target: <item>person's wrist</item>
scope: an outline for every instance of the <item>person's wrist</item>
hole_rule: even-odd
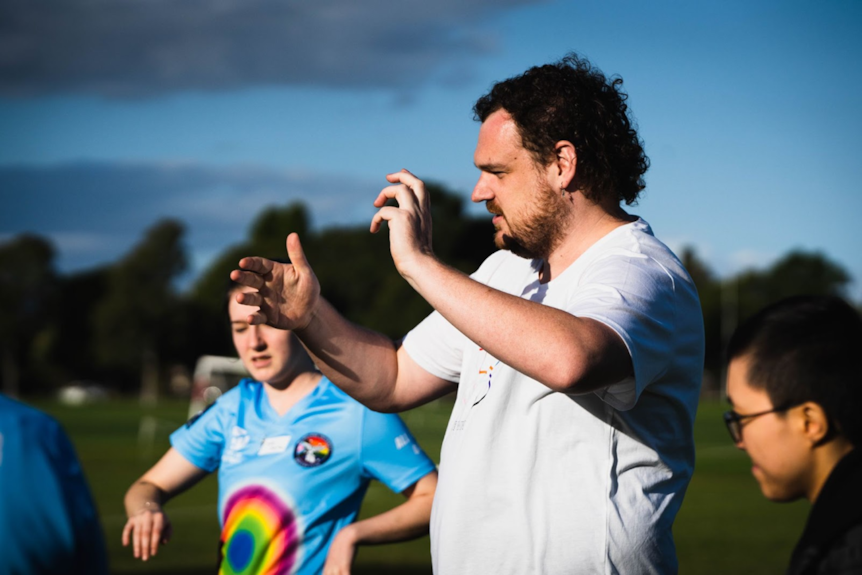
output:
[[[415,288],[419,285],[423,276],[429,272],[438,262],[437,258],[432,251],[424,251],[418,250],[408,258],[404,258],[397,266],[397,268],[402,277]]]
[[[351,524],[346,526],[339,532],[339,536],[343,541],[344,543],[348,543],[353,546],[356,546],[358,543],[359,534],[356,525],[358,524]]]
[[[162,511],[161,505],[154,501],[149,500],[144,502],[138,509],[134,515],[138,515],[147,512],[157,513]]]
[[[307,321],[304,322],[304,325],[299,326],[299,325],[293,327],[291,330],[294,334],[301,338],[301,334],[308,330],[315,321],[316,321],[320,304],[320,300],[318,297],[318,300],[311,311],[307,314]]]

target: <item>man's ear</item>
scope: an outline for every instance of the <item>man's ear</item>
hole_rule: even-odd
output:
[[[559,186],[560,190],[567,189],[573,181],[575,176],[577,164],[577,157],[574,145],[570,141],[562,140],[555,144],[556,164],[559,179],[560,177]]]
[[[821,444],[831,436],[830,421],[822,407],[818,403],[812,402],[806,402],[798,407],[799,412],[801,419],[800,423],[806,438],[813,447]]]

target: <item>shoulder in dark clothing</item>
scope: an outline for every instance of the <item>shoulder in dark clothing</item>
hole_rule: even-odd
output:
[[[855,449],[840,461],[827,480],[809,516],[803,534],[794,551],[787,575],[841,575],[862,574],[862,488],[862,450]]]

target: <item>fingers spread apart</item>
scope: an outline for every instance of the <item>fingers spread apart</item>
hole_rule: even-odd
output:
[[[254,289],[259,289],[265,285],[265,280],[259,273],[255,272],[237,270],[233,270],[230,274],[230,278],[235,282],[241,285],[253,288]]]

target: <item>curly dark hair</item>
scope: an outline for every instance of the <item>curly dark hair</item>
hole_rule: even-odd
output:
[[[793,407],[809,400],[818,403],[825,411],[832,425],[856,447],[862,446],[862,419],[858,416],[862,403],[862,362],[858,356],[862,345],[862,316],[844,300],[834,296],[796,296],[775,303],[761,310],[738,328],[728,344],[728,361],[748,356],[747,381],[752,387],[766,391],[775,408]]]
[[[473,109],[476,120],[483,122],[495,111],[503,109],[511,115],[519,131],[523,145],[541,165],[546,165],[555,157],[554,146],[560,139],[573,142],[577,155],[576,185],[586,197],[602,205],[610,202],[632,204],[645,186],[643,175],[650,166],[626,103],[628,96],[622,89],[622,79],[618,76],[607,79],[604,74],[579,55],[570,53],[557,63],[532,68],[520,75],[495,84],[489,92],[478,100]]]

